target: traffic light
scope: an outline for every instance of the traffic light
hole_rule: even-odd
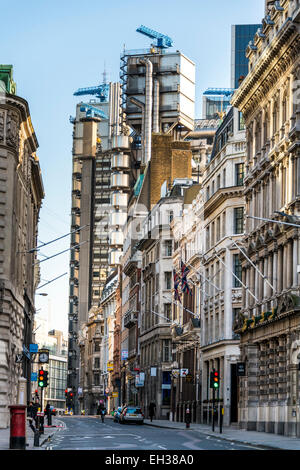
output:
[[[69,390],[65,389],[65,398],[69,397],[68,396],[68,391]]]
[[[219,389],[220,384],[219,379],[219,372],[214,369],[213,370],[210,374],[210,388],[212,388],[216,390]]]
[[[44,384],[45,379],[44,375],[45,371],[42,369],[40,369],[38,375],[38,386],[42,388],[45,386]]]
[[[47,387],[48,385],[48,371],[44,371],[44,387]]]
[[[40,369],[38,375],[38,386],[42,388],[44,388],[48,386],[48,371],[46,371],[42,369]]]
[[[214,389],[218,389],[219,387],[219,372],[214,370],[213,373],[213,387]]]

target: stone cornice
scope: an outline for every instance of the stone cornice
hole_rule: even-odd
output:
[[[204,217],[205,219],[225,201],[230,198],[240,197],[242,200],[243,196],[243,192],[244,188],[243,186],[233,186],[231,187],[219,188],[214,194],[204,205]]]
[[[31,147],[32,152],[35,152],[39,146],[37,138],[31,121],[30,112],[28,104],[26,100],[18,96],[7,94],[5,94],[4,98],[1,102],[0,109],[10,109],[14,110],[18,109],[20,116],[20,120],[23,124],[27,135],[28,141]]]

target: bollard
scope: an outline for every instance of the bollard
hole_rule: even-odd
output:
[[[34,433],[34,447],[39,447],[39,443],[40,433],[38,429],[36,429]]]
[[[26,405],[9,405],[10,413],[10,449],[18,449],[22,450],[26,449]]]

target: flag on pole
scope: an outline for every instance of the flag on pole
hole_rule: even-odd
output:
[[[188,267],[181,261],[181,288],[183,293],[188,292],[191,296],[192,294],[192,292],[188,284],[187,275],[189,272],[190,271]]]
[[[174,286],[175,300],[179,300],[179,302],[181,301],[179,291],[178,293],[178,289],[180,282],[180,280],[178,275],[175,269],[173,269],[173,274]]]

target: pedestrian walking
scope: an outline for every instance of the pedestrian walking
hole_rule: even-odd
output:
[[[102,400],[99,405],[97,411],[97,415],[98,413],[101,417],[102,424],[104,422],[104,418],[106,413],[106,408]]]
[[[186,427],[187,429],[190,428],[191,418],[190,410],[188,407],[186,410],[185,419]]]
[[[153,402],[152,401],[149,405],[149,415],[151,422],[152,422],[154,415],[155,417],[156,404]]]
[[[33,423],[35,422],[34,419],[34,405],[32,401],[28,404],[27,409],[27,418],[29,422],[29,425],[33,432],[37,431],[36,430],[36,428]]]
[[[47,418],[48,426],[51,426],[52,424],[52,416],[51,407],[49,403],[47,403],[46,408],[46,414]]]

